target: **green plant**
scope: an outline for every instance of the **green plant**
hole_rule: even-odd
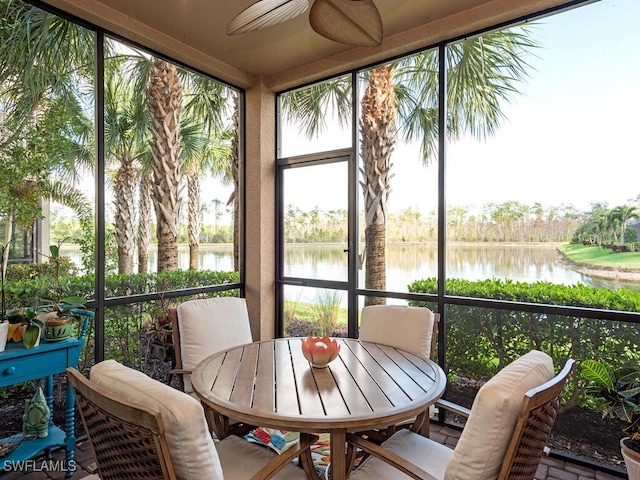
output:
[[[332,336],[338,323],[338,316],[342,295],[338,292],[334,290],[321,290],[316,296],[317,303],[313,305],[313,309],[316,316],[316,324],[315,326],[318,330],[318,335],[323,336]]]
[[[41,328],[44,328],[44,322],[37,317],[37,313],[32,309],[26,308],[13,310],[6,313],[7,318],[11,324],[20,324],[26,326],[23,336],[23,341],[26,348],[32,348],[36,343],[40,335]]]
[[[601,409],[604,417],[618,418],[628,423],[622,431],[630,437],[626,444],[631,449],[640,453],[640,369],[636,366],[627,366],[615,368],[602,361],[588,359],[581,362],[581,376],[589,382],[585,392],[595,400],[597,408]]]
[[[60,270],[62,264],[60,254],[60,248],[65,239],[61,239],[57,245],[50,245],[50,262],[53,266],[53,284],[41,301],[49,305],[40,307],[36,306],[36,310],[41,313],[50,312],[55,313],[58,318],[69,317],[80,320],[82,316],[74,311],[77,309],[85,309],[85,299],[80,296],[63,296],[64,289],[60,280]]]

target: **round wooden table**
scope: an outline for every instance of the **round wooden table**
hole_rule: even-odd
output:
[[[340,355],[326,368],[313,368],[302,355],[300,338],[285,338],[248,344],[220,352],[209,357],[197,366],[192,376],[194,390],[204,403],[216,412],[216,431],[222,437],[228,435],[228,418],[254,425],[310,433],[329,432],[331,445],[331,474],[333,480],[346,479],[347,463],[345,448],[346,433],[386,427],[417,416],[421,422],[428,414],[428,409],[444,392],[446,381],[445,374],[437,364],[396,348],[352,339],[337,339],[341,346]]]

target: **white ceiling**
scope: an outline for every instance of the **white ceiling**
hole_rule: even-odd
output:
[[[382,18],[384,33],[382,46],[354,48],[336,43],[317,35],[308,24],[308,10],[297,18],[265,29],[234,36],[227,36],[224,29],[232,18],[256,0],[44,0],[48,3],[113,32],[183,61],[214,75],[218,71],[230,70],[217,76],[242,86],[257,77],[272,77],[319,62],[326,71],[335,63],[343,63],[347,60],[364,64],[368,58],[383,58],[389,52],[396,55],[405,45],[413,48],[417,37],[426,47],[433,39],[427,38],[434,25],[441,30],[439,40],[480,27],[525,13],[536,11],[561,2],[557,0],[374,0]]]

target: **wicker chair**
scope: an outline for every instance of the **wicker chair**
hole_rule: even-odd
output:
[[[91,382],[74,369],[67,369],[67,375],[75,393],[77,406],[96,461],[97,474],[102,480],[119,479],[160,479],[255,480],[272,478],[281,480],[315,478],[309,447],[318,439],[315,435],[301,434],[299,443],[279,455],[264,447],[247,442],[234,435],[215,443],[209,434],[201,405],[194,399],[186,394],[154,380],[141,373],[109,360],[98,364],[91,369]],[[304,470],[290,463],[298,455]]]
[[[541,457],[547,450],[545,445],[554,424],[566,383],[574,365],[574,361],[569,359],[559,373],[553,378],[553,365],[547,355],[537,351],[532,351],[503,369],[480,389],[469,414],[468,422],[454,450],[408,430],[401,430],[380,446],[355,435],[348,435],[347,440],[353,457],[357,447],[370,455],[351,476],[352,480],[394,479],[451,480],[533,480]]]

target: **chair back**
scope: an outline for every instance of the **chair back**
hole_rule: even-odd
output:
[[[102,480],[117,479],[176,479],[174,469],[169,454],[163,422],[159,412],[150,408],[143,408],[117,399],[101,388],[90,382],[74,368],[67,368],[67,376],[75,394],[76,405],[91,446],[97,465],[97,473]]]
[[[106,360],[93,365],[90,372],[90,384],[106,393],[117,402],[126,405],[132,405],[143,411],[159,412],[164,428],[164,435],[175,476],[179,480],[192,480],[202,478],[210,480],[223,480],[223,474],[219,456],[211,438],[203,408],[200,402],[189,395],[154,379],[141,372],[125,366],[113,360]]]
[[[561,371],[554,378],[542,385],[528,391],[525,395],[516,426],[504,459],[499,477],[500,480],[534,480],[540,459],[545,452],[546,445],[556,418],[569,376],[574,368],[574,359],[568,359]]]
[[[180,304],[173,315],[173,324],[174,346],[176,350],[176,369],[191,372],[205,358],[220,351],[240,345],[251,343],[252,339],[248,312],[245,299],[236,297],[216,297],[212,298],[191,300]],[[181,387],[186,393],[193,394],[190,372],[180,375],[182,379]]]
[[[533,479],[557,413],[557,409],[568,375],[573,367],[573,360],[569,360],[559,374],[554,376],[554,367],[552,358],[542,351],[532,350],[503,368],[480,388],[475,398],[467,421],[446,469],[445,480],[478,480]],[[545,418],[535,418],[539,414],[544,414]]]
[[[439,314],[435,314],[429,309],[425,307],[414,307],[398,305],[375,305],[362,308],[359,332],[359,339],[363,341],[378,343],[402,349],[423,358],[434,358],[435,352]]]

